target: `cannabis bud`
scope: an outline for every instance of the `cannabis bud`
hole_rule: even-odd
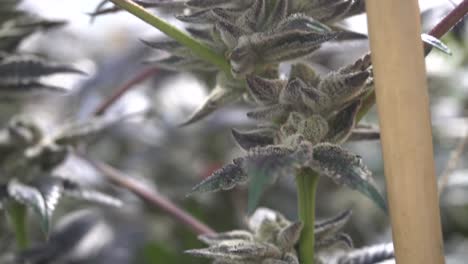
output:
[[[302,222],[291,222],[278,212],[265,208],[258,208],[248,221],[248,226],[249,230],[237,230],[209,235],[203,235],[198,238],[208,245],[209,248],[189,250],[185,252],[192,255],[214,259],[214,263],[219,263],[242,264],[248,263],[273,264],[299,264],[297,253],[295,247],[298,243],[303,226]],[[315,225],[315,231],[316,241],[315,250],[329,249],[339,245],[349,248],[352,247],[352,242],[348,235],[340,232],[340,230],[348,220],[351,213],[349,210],[333,218],[324,221]]]

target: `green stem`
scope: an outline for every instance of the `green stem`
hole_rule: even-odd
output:
[[[314,264],[314,258],[315,238],[314,234],[315,214],[315,198],[319,177],[317,173],[308,168],[304,168],[299,170],[296,177],[296,181],[298,196],[298,203],[299,219],[304,225],[301,236],[299,246],[300,264]]]
[[[194,54],[202,59],[215,65],[228,74],[231,74],[231,70],[230,65],[223,56],[216,53],[209,47],[196,40],[189,35],[149,12],[139,5],[129,0],[109,0],[119,7],[134,15],[180,43],[191,50]]]
[[[25,249],[28,245],[27,227],[26,223],[27,217],[27,207],[19,203],[13,202],[8,209],[8,213],[12,224],[14,228],[15,236],[17,244],[19,249]]]

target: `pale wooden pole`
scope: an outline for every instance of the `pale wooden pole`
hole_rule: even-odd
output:
[[[368,24],[376,89],[377,103],[380,122],[386,181],[396,259],[398,264],[436,264],[444,263],[440,215],[434,168],[432,137],[423,47],[420,37],[421,31],[419,9],[417,0],[365,0],[368,16]]]

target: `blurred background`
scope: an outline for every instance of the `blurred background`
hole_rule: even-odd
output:
[[[23,113],[32,115],[47,129],[53,130],[57,125],[68,120],[86,120],[100,104],[126,82],[147,69],[153,68],[151,77],[137,84],[105,113],[110,116],[136,112],[150,108],[154,109],[152,116],[126,120],[93,141],[88,150],[92,158],[112,165],[133,179],[143,182],[215,230],[222,231],[245,228],[247,197],[246,188],[238,188],[224,192],[184,197],[194,185],[233,158],[243,153],[231,137],[231,128],[249,128],[255,125],[244,116],[249,106],[241,103],[222,109],[200,122],[182,128],[178,127],[204,100],[209,90],[206,83],[187,73],[173,72],[155,68],[144,62],[156,53],[141,43],[140,39],[154,39],[161,36],[159,32],[131,15],[121,12],[99,16],[92,20],[89,15],[100,1],[94,0],[25,0],[20,7],[50,19],[62,19],[67,21],[66,26],[31,36],[21,44],[20,50],[42,54],[54,60],[73,65],[88,74],[84,76],[54,76],[46,81],[66,87],[71,91],[65,95],[39,95],[19,101],[0,103],[0,117],[4,125],[14,114]],[[61,246],[53,261],[36,263],[209,263],[183,254],[184,250],[203,246],[192,232],[156,208],[149,206],[127,190],[109,184],[103,176],[78,157],[70,157],[63,167],[81,181],[107,189],[124,201],[124,205],[118,209],[68,201],[61,205],[53,219],[55,238],[46,245],[50,253],[51,248]],[[454,151],[468,134],[468,30],[464,21],[442,39],[454,53],[450,56],[433,50],[426,60],[431,104],[437,176],[443,175]],[[391,241],[388,217],[363,196],[325,179],[319,185],[317,215],[319,219],[332,216],[346,209],[353,209],[353,215],[345,230],[353,238],[356,247]],[[465,150],[454,168],[450,172],[440,197],[446,254],[450,263],[465,263],[468,255],[468,156]],[[311,62],[320,73],[326,73],[356,59],[368,50],[368,41],[353,41],[342,45],[326,45],[312,56]],[[295,185],[293,178],[285,178],[269,188],[259,204],[279,211],[291,219],[297,219]],[[360,155],[373,172],[380,189],[384,190],[383,166],[379,141],[350,143],[345,146]],[[420,1],[424,32],[429,31],[459,1],[439,0]],[[366,32],[365,16],[357,16],[346,21],[354,31]],[[44,249],[44,238],[37,230],[32,248],[36,250]],[[362,122],[377,125],[378,121],[374,108]],[[155,10],[159,15],[182,27],[168,12]],[[12,234],[5,233],[2,244],[8,245],[12,240]]]

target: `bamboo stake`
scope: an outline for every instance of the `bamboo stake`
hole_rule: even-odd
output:
[[[423,263],[427,264],[444,263],[440,216],[434,167],[431,126],[422,41],[420,37],[420,18],[417,0],[365,0],[368,14],[368,24],[376,88],[377,104],[379,114],[384,162],[392,229],[397,264]]]

